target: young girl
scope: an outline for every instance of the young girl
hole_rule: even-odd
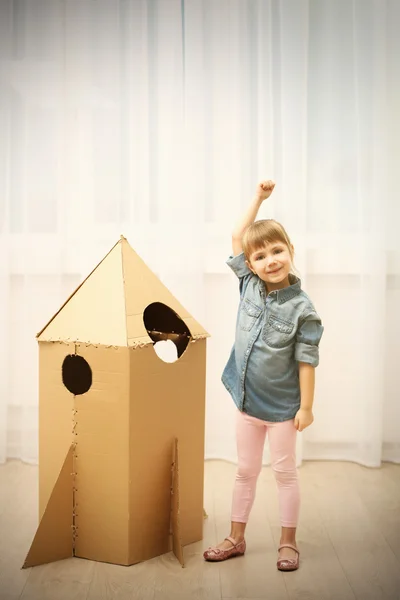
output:
[[[209,561],[220,561],[246,553],[246,544],[244,534],[254,499],[257,479],[261,470],[264,442],[268,432],[272,467],[277,483],[282,528],[277,568],[286,571],[296,570],[299,565],[299,551],[296,544],[296,529],[298,521],[300,500],[295,452],[297,431],[301,432],[313,422],[314,371],[319,361],[318,347],[323,331],[321,321],[310,299],[302,289],[300,280],[292,273],[294,249],[284,228],[274,220],[262,220],[254,222],[262,202],[270,196],[275,185],[271,180],[259,184],[254,200],[232,235],[233,254],[227,262],[239,279],[240,299],[234,346],[221,378],[238,408],[236,429],[238,465],[233,495],[230,535],[221,543],[205,551],[204,558]]]

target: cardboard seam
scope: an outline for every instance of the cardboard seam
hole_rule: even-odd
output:
[[[120,247],[121,255],[121,269],[122,273],[123,293],[124,306],[125,320],[125,337],[126,343],[128,346],[128,325],[127,302],[127,292],[125,274],[125,268],[124,251],[124,247],[121,243],[121,249]],[[121,234],[121,239],[126,239],[122,236]]]
[[[173,538],[174,534],[173,527],[173,501],[175,478],[175,469],[176,461],[175,452],[175,448],[173,448],[173,452],[170,470],[170,509],[169,532],[169,545],[168,550],[171,551],[173,550]],[[175,439],[174,442],[175,444]]]
[[[72,339],[68,338],[64,339],[58,338],[59,339],[48,338],[48,339],[39,341],[40,344],[44,343],[59,344],[69,345],[73,343],[85,347],[91,347],[100,348],[98,347],[115,349],[117,350],[121,348],[121,346],[114,345],[110,344],[106,344],[99,342],[90,342],[92,341],[85,342],[78,339]]]
[[[135,349],[145,347],[150,345],[154,345],[154,341],[151,341],[147,342],[137,342],[129,343],[129,348],[131,349]],[[207,335],[200,334],[197,336],[191,336],[191,340],[190,338],[189,344],[196,343],[196,342],[206,338],[210,336]]]
[[[68,345],[72,343],[78,344],[87,347],[96,347],[94,348],[102,347],[107,348],[118,349],[122,347],[111,344],[105,344],[100,342],[84,341],[78,339],[64,338],[66,339],[56,338],[49,338],[45,340],[40,340],[39,344],[40,343],[56,343]],[[140,348],[155,344],[149,337],[149,340],[144,342],[138,342],[128,343],[127,348]],[[211,336],[208,334],[199,334],[191,336],[190,343],[194,343],[201,340],[206,339]]]
[[[78,410],[76,408],[76,395],[74,395],[74,407],[72,410],[72,445],[73,449],[72,456],[72,467],[73,465],[72,474],[72,553],[75,557],[76,544],[76,540],[78,536],[78,527],[76,522],[77,508],[76,492],[78,491],[76,487],[77,477],[77,460],[78,456],[77,451],[77,433],[76,429],[78,424],[77,419]],[[77,344],[75,344],[74,354],[77,355]]]
[[[131,460],[131,452],[132,440],[129,434],[131,414],[130,404],[129,400],[131,396],[131,382],[129,374],[130,374],[130,356],[127,352],[128,374],[128,416],[127,420],[128,434],[128,450],[127,473],[127,479],[130,480]],[[124,247],[121,243],[121,266],[123,290],[123,296],[125,319],[125,335],[126,347],[128,347],[128,325],[127,302],[127,289],[125,275]],[[131,518],[131,500],[129,487],[127,500],[128,502],[128,534],[127,547],[128,563],[129,563],[131,547],[131,526],[130,522]],[[121,234],[121,238],[125,239]],[[105,346],[108,348],[111,346]]]

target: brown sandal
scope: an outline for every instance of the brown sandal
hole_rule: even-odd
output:
[[[278,553],[282,548],[291,548],[297,553],[297,557],[295,559],[283,558],[279,558],[277,562],[277,566],[278,570],[283,571],[293,571],[299,569],[299,556],[300,554],[298,549],[294,545],[290,544],[281,544],[278,549]]]
[[[223,561],[233,557],[243,555],[246,549],[246,543],[244,539],[238,543],[231,537],[229,536],[224,539],[228,541],[232,544],[232,547],[225,549],[211,547],[204,552],[203,556],[206,561],[214,562]]]

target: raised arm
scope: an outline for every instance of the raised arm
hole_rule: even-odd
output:
[[[270,196],[276,184],[271,180],[266,180],[258,184],[255,195],[253,199],[245,213],[236,225],[232,233],[232,249],[234,257],[242,252],[242,239],[245,231],[255,220],[260,207],[264,200]]]

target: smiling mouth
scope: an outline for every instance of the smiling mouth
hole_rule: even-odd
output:
[[[266,274],[270,275],[268,274],[274,274],[281,270],[281,267],[273,271],[270,271]]]

